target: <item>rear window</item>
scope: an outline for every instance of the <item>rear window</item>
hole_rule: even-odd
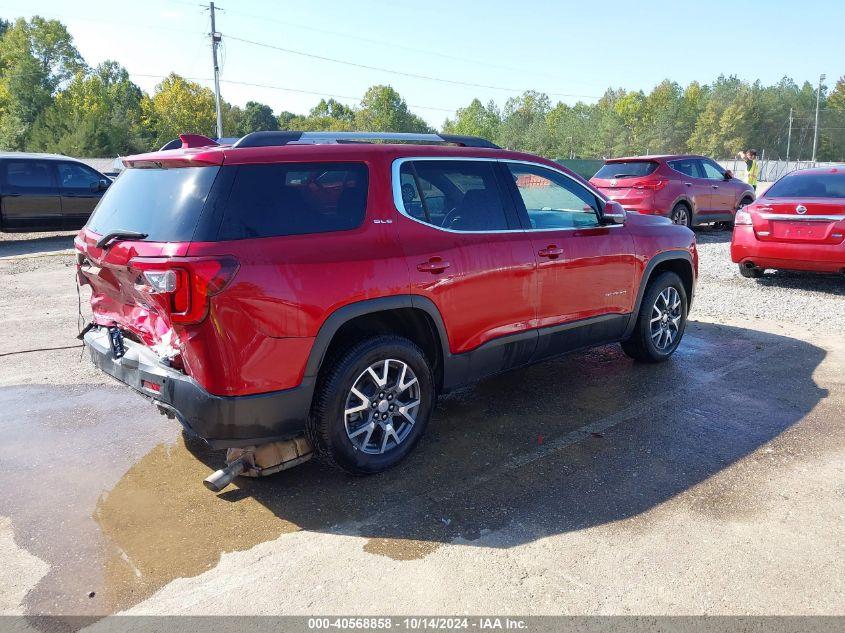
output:
[[[126,169],[108,189],[96,208],[88,223],[88,228],[101,235],[119,231],[135,231],[147,234],[147,241],[191,241],[207,198],[220,168],[216,167],[189,167],[166,169]]]
[[[822,174],[800,174],[788,175],[773,184],[765,193],[765,197],[770,198],[822,198],[826,197],[845,198],[845,172]]]
[[[641,177],[649,175],[657,169],[657,163],[652,161],[624,161],[620,162],[605,163],[594,176],[594,178],[607,179],[615,179]]]
[[[307,234],[349,230],[359,227],[364,219],[367,198],[368,174],[366,166],[361,163],[284,163],[276,164],[245,165],[231,168],[236,169],[233,185],[226,205],[218,238],[224,240]]]

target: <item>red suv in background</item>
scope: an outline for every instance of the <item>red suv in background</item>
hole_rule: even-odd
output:
[[[781,269],[833,273],[845,273],[845,169],[828,167],[803,170],[787,174],[773,184],[756,202],[737,213],[731,248],[732,260],[739,265],[739,271],[744,277],[755,278],[761,277],[765,269]]]
[[[713,222],[732,223],[736,210],[754,201],[755,197],[753,188],[746,183],[734,178],[731,172],[724,169],[713,160],[705,157],[692,155],[674,155],[670,156],[651,156],[610,159],[589,181],[610,199],[619,202],[624,208],[644,214],[659,215],[670,218],[674,223],[689,226]]]
[[[670,358],[682,338],[697,275],[697,254],[693,232],[647,216],[629,215],[579,177],[542,157],[502,150],[482,139],[429,135],[265,132],[249,134],[230,146],[185,135],[182,148],[131,157],[75,242],[80,283],[90,285],[94,322],[83,335],[93,360],[101,369],[139,391],[211,445],[258,454],[260,447],[302,436],[330,463],[355,473],[376,473],[402,460],[420,437],[432,412],[437,394],[488,376],[580,348],[616,342],[633,358],[652,363]]]

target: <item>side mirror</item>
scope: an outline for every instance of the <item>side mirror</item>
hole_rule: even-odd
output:
[[[103,191],[107,189],[110,185],[110,181],[106,179],[100,179],[97,188],[99,191]]]
[[[603,224],[616,224],[621,225],[625,223],[626,217],[626,212],[622,205],[615,201],[609,201],[605,203],[602,215]]]
[[[732,179],[733,177],[733,172],[730,170],[726,170],[724,176],[724,180],[727,181]]]

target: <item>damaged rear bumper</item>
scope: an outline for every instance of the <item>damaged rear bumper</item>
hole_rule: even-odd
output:
[[[95,366],[151,400],[165,413],[174,415],[189,432],[202,438],[213,448],[243,447],[288,439],[303,433],[314,389],[313,378],[305,378],[298,387],[286,390],[245,396],[219,396],[209,393],[192,378],[164,364],[149,348],[130,340],[125,340],[126,354],[120,358],[113,358],[107,328],[95,328],[85,333],[84,340]]]

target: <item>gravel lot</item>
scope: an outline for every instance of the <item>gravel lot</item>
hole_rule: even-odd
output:
[[[802,325],[834,325],[841,331],[845,331],[845,275],[821,275],[776,271],[769,271],[759,280],[742,278],[730,257],[730,232],[701,227],[696,230],[700,251],[700,277],[697,296],[693,308],[692,318],[711,320],[767,319],[777,321],[783,320]]]

